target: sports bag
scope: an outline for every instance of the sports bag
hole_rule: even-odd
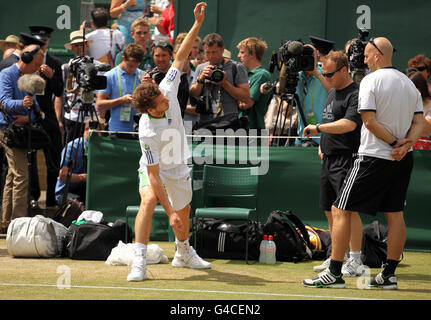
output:
[[[35,217],[24,217],[13,219],[8,228],[6,240],[7,248],[9,254],[15,257],[45,257],[43,258],[57,257],[61,256],[64,248],[67,228],[61,224],[56,222],[52,219],[37,214]]]
[[[222,220],[218,220],[210,218],[198,219],[196,238],[197,242],[195,248],[198,254],[203,258],[226,259],[235,259],[242,260],[245,258],[246,246],[246,231],[249,227],[248,236],[248,260],[257,260],[259,256],[259,248],[260,242],[263,236],[262,225],[258,222],[251,220],[249,224],[246,223],[238,225],[229,224]],[[192,238],[192,243],[194,243]]]
[[[386,262],[387,254],[387,239],[388,229],[386,225],[380,224],[377,220],[363,228],[362,250],[361,257],[363,264],[371,268],[380,268]]]
[[[314,247],[309,238],[308,233],[302,221],[290,211],[285,211],[277,210],[270,213],[266,222],[263,228],[264,234],[273,235],[273,238],[276,245],[276,259],[279,261],[299,262],[307,258],[311,258]],[[295,225],[300,231],[300,233],[295,230]]]
[[[66,253],[69,258],[79,260],[106,260],[115,246],[117,246],[118,242],[125,240],[126,228],[129,228],[128,234],[130,238],[132,234],[131,228],[122,220],[116,220],[113,224],[85,222],[87,223],[78,224],[72,223],[68,230],[66,238]],[[131,238],[127,240],[131,242]]]
[[[331,236],[329,230],[310,226],[311,225],[305,225],[306,230],[307,230],[310,241],[313,245],[315,249],[312,249],[312,260],[326,260],[328,256],[330,256],[329,252],[331,248]],[[302,235],[300,230],[297,228],[295,229]]]
[[[85,211],[85,207],[84,203],[80,202],[76,199],[72,198],[70,198],[67,202],[62,205],[56,213],[54,220],[62,224],[67,227],[71,226],[72,221],[77,220],[81,213]]]

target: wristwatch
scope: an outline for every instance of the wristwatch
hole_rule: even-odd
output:
[[[321,124],[316,124],[316,131],[319,133],[321,133],[320,128],[319,129],[320,125]]]
[[[197,81],[197,83],[202,84],[206,83],[204,82],[206,81],[203,81],[198,78]]]
[[[396,138],[395,141],[394,141],[388,145],[392,146],[390,147],[394,147],[398,142],[398,141]]]

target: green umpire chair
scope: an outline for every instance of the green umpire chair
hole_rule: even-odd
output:
[[[199,219],[208,218],[236,221],[246,221],[248,224],[252,218],[256,218],[258,177],[257,172],[257,167],[233,167],[205,165],[203,170],[202,195],[203,207],[196,208],[193,220],[193,226],[194,246],[198,252],[197,243],[197,228]],[[246,236],[245,259],[248,265],[248,232],[249,228],[246,228]],[[200,243],[203,247],[203,238]]]

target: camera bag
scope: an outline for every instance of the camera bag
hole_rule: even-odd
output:
[[[77,220],[81,213],[85,211],[85,207],[84,203],[77,200],[78,199],[70,198],[62,205],[56,213],[54,220],[62,224],[68,228],[71,224],[73,220]]]
[[[312,250],[314,249],[314,245],[310,242],[308,233],[303,222],[295,215],[290,211],[285,211],[277,210],[270,213],[266,222],[263,228],[264,234],[273,235],[273,238],[276,245],[276,258],[278,261],[299,262],[312,257]],[[296,230],[295,226],[299,229],[300,233]]]
[[[67,231],[66,240],[66,253],[69,258],[79,260],[106,260],[111,253],[112,249],[116,246],[120,240],[123,241],[126,237],[126,228],[130,228],[127,233],[129,236],[128,242],[131,242],[132,229],[126,225],[126,222],[122,220],[116,220],[114,224],[100,223],[95,223],[89,222],[76,224],[72,223]]]
[[[252,220],[248,223],[238,224],[239,225],[230,224],[225,221],[211,218],[198,219],[196,238],[196,251],[202,258],[225,259],[233,259],[244,260],[246,248],[246,231],[249,227],[248,236],[248,259],[253,260],[257,260],[259,256],[259,248],[260,242],[263,236],[263,229],[260,223]],[[194,243],[193,238],[190,243]]]

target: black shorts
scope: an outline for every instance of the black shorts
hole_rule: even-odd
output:
[[[412,152],[408,152],[406,156],[400,161],[393,161],[371,157],[363,156],[358,156],[355,160],[346,178],[342,188],[334,204],[334,206],[342,210],[353,211],[375,215],[379,212],[396,212],[403,211],[405,206],[405,200],[413,166],[413,157]]]
[[[322,161],[321,173],[320,180],[320,210],[330,211],[333,204],[336,199],[338,194],[340,190],[343,185],[344,180],[352,164],[354,159],[352,154],[346,154],[342,155],[337,155],[325,156]]]

